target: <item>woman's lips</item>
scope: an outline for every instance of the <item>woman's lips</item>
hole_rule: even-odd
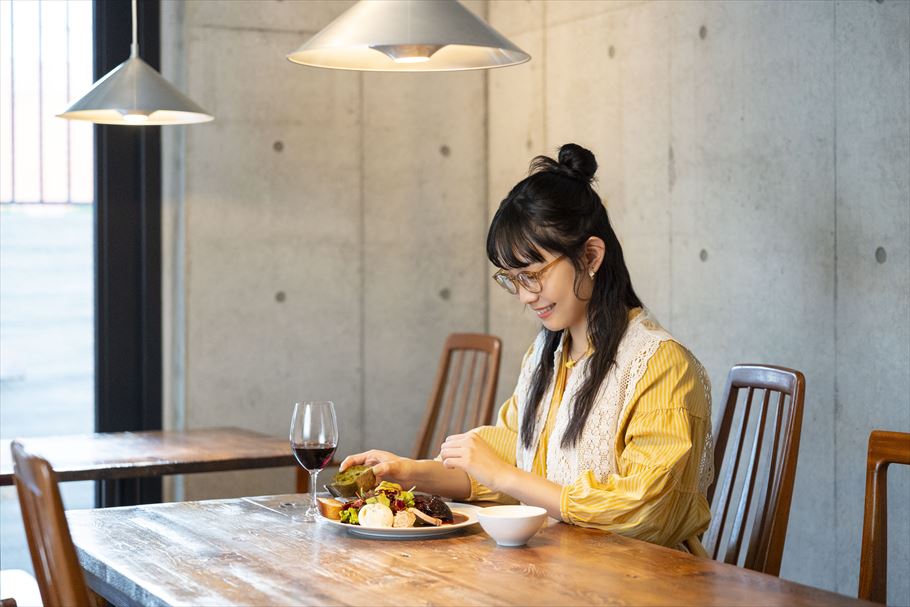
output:
[[[540,319],[544,319],[549,317],[551,315],[554,308],[556,304],[551,304],[542,308],[535,308],[534,310]]]

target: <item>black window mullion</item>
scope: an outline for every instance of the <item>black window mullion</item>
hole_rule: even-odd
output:
[[[95,425],[98,432],[157,430],[162,426],[161,381],[161,158],[160,127],[99,126],[95,127],[96,168],[95,233],[95,380]],[[96,81],[128,58],[131,38],[131,3],[118,0],[94,0],[95,49],[94,74]],[[161,501],[161,479],[143,479],[135,484],[118,481],[102,483],[96,490],[96,502],[101,507]],[[159,0],[139,0],[138,5],[138,28],[140,56],[155,69],[159,67],[160,37]]]

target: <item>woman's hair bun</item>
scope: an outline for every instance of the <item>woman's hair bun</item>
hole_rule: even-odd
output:
[[[535,157],[531,162],[529,174],[543,173],[544,172],[557,174],[580,180],[590,185],[594,179],[598,166],[593,153],[588,149],[573,143],[567,143],[560,147],[557,160],[543,155]]]
[[[571,176],[585,181],[589,183],[593,181],[596,172],[598,167],[594,154],[589,150],[581,146],[574,143],[568,143],[560,146],[558,157],[559,170]]]

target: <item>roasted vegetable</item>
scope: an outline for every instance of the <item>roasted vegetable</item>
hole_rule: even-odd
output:
[[[349,468],[343,472],[336,474],[330,486],[340,495],[348,498],[365,493],[373,489],[376,485],[376,479],[372,471],[372,466],[358,465]]]

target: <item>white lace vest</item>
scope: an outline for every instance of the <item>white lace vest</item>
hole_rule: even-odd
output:
[[[674,340],[644,308],[629,324],[619,344],[614,364],[603,381],[580,438],[573,447],[562,448],[560,443],[569,421],[573,403],[583,380],[588,359],[583,359],[577,363],[568,379],[552,433],[547,448],[547,479],[561,485],[572,484],[584,470],[592,470],[596,478],[602,482],[617,471],[615,444],[619,424],[629,406],[639,380],[644,376],[649,361],[663,341]],[[530,471],[551,402],[555,383],[555,371],[560,363],[563,344],[561,342],[554,354],[554,375],[538,409],[532,445],[525,449],[519,439],[516,449],[516,460],[519,468]],[[542,353],[546,334],[542,330],[536,340],[531,354],[523,364],[516,389],[518,420],[523,419],[533,376]],[[699,463],[702,493],[706,490],[712,475],[711,449],[706,449],[707,456]],[[710,384],[703,368],[696,362],[709,402],[710,398]],[[711,439],[709,435],[706,439],[710,447]]]

